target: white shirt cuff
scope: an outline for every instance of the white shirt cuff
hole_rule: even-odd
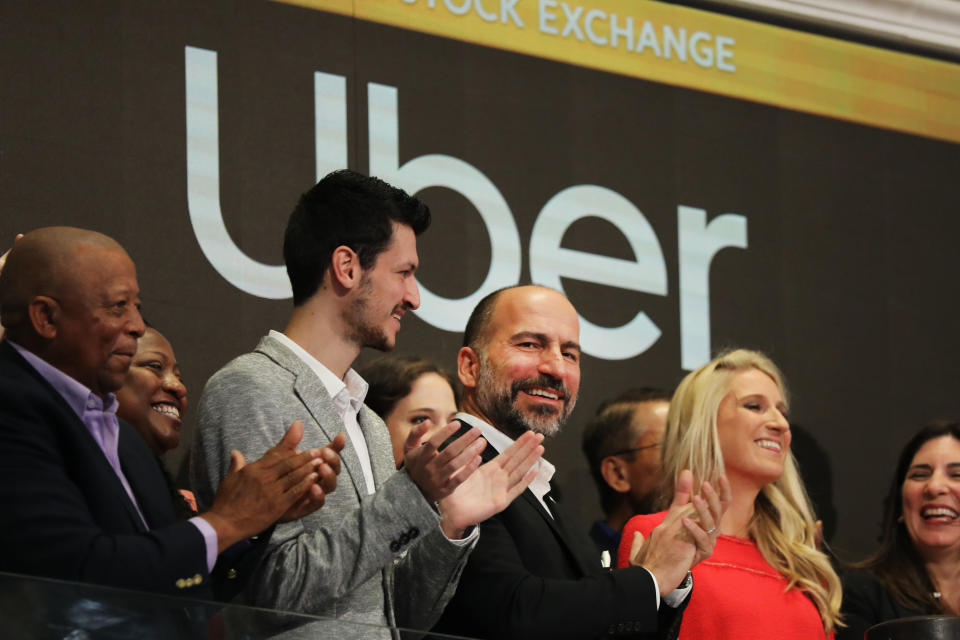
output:
[[[682,604],[685,599],[689,596],[693,585],[692,574],[688,571],[687,576],[678,588],[662,597],[663,602],[672,608],[676,608]]]
[[[445,535],[441,527],[441,532],[448,541],[453,545],[462,547],[473,543],[479,535],[479,526],[472,526],[469,533],[465,537],[458,539],[451,539]]]
[[[681,582],[681,586],[661,598],[659,587],[656,579],[649,570],[643,567],[647,571],[651,578],[655,587],[656,603],[657,611],[662,601],[672,608],[678,607],[689,595],[692,589],[692,575],[688,572],[686,576],[690,578],[689,582],[685,587]],[[688,582],[685,577],[684,582]]]

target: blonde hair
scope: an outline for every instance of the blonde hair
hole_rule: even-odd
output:
[[[788,588],[797,587],[806,593],[818,609],[826,635],[832,632],[840,621],[841,584],[826,555],[817,548],[815,518],[792,453],[787,456],[781,477],[762,488],[755,501],[755,512],[747,530],[765,559],[788,580]],[[668,505],[681,470],[691,469],[696,487],[706,480],[715,486],[725,467],[717,430],[717,417],[720,404],[729,391],[733,373],[756,368],[767,375],[777,384],[785,403],[787,398],[783,375],[773,362],[760,352],[739,349],[723,353],[707,364],[687,375],[678,387],[671,402],[662,450],[664,470],[664,499]]]

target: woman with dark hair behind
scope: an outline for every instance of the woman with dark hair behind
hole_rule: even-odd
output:
[[[837,634],[837,640],[861,640],[869,627],[887,620],[917,615],[960,613],[960,475],[960,421],[934,421],[925,425],[903,448],[885,500],[879,540],[880,548],[869,558],[856,564],[843,578],[843,596],[842,611],[847,627]]]
[[[428,438],[433,431],[450,423],[457,410],[459,399],[459,390],[456,380],[448,373],[431,361],[415,356],[384,356],[361,368],[359,374],[370,386],[364,402],[383,419],[390,431],[395,459],[398,469],[403,461],[404,445],[411,430],[421,424],[428,423],[428,430],[423,438]]]

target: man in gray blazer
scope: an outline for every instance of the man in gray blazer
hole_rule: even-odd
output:
[[[293,291],[294,311],[283,333],[271,331],[252,352],[233,360],[210,379],[201,399],[190,474],[201,505],[210,498],[228,467],[230,449],[256,456],[277,440],[277,424],[299,419],[306,425],[302,446],[315,447],[346,436],[339,490],[327,497],[326,508],[300,520],[276,527],[265,558],[245,592],[247,603],[363,623],[429,629],[438,618],[455,589],[461,570],[479,535],[476,524],[505,508],[533,479],[532,465],[540,457],[542,436],[531,434],[487,464],[479,466],[485,442],[474,429],[445,447],[440,447],[459,427],[455,422],[421,443],[426,429],[415,429],[407,443],[404,468],[396,472],[389,433],[382,421],[362,403],[368,385],[349,367],[363,347],[392,350],[404,313],[418,307],[416,236],[429,226],[430,210],[418,200],[381,181],[344,170],[330,174],[302,196],[289,221],[284,238],[284,256]],[[390,637],[372,627],[336,630],[338,637]]]

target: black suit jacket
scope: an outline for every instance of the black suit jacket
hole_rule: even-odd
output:
[[[158,461],[133,428],[121,421],[118,448],[120,463],[149,528],[145,527],[118,478],[86,427],[65,401],[8,343],[0,343],[0,550],[0,571],[28,574],[199,597],[212,596],[203,537],[192,523],[177,520],[166,481]]]
[[[871,572],[864,570],[856,570],[842,575],[843,595],[841,611],[846,627],[838,628],[835,640],[862,640],[867,629],[879,623],[894,619],[914,616],[939,614],[939,612],[918,610],[907,607],[898,602],[874,576]]]
[[[580,527],[573,525],[560,504],[548,499],[553,518],[546,512],[531,491],[526,490],[506,509],[482,524],[480,538],[462,574],[457,591],[434,630],[439,632],[500,640],[511,639],[583,640],[605,636],[625,636],[675,639],[685,603],[678,610],[664,604],[657,613],[653,578],[646,570],[638,567],[613,571],[603,570],[592,543]],[[483,454],[485,462],[498,454],[489,444]]]

